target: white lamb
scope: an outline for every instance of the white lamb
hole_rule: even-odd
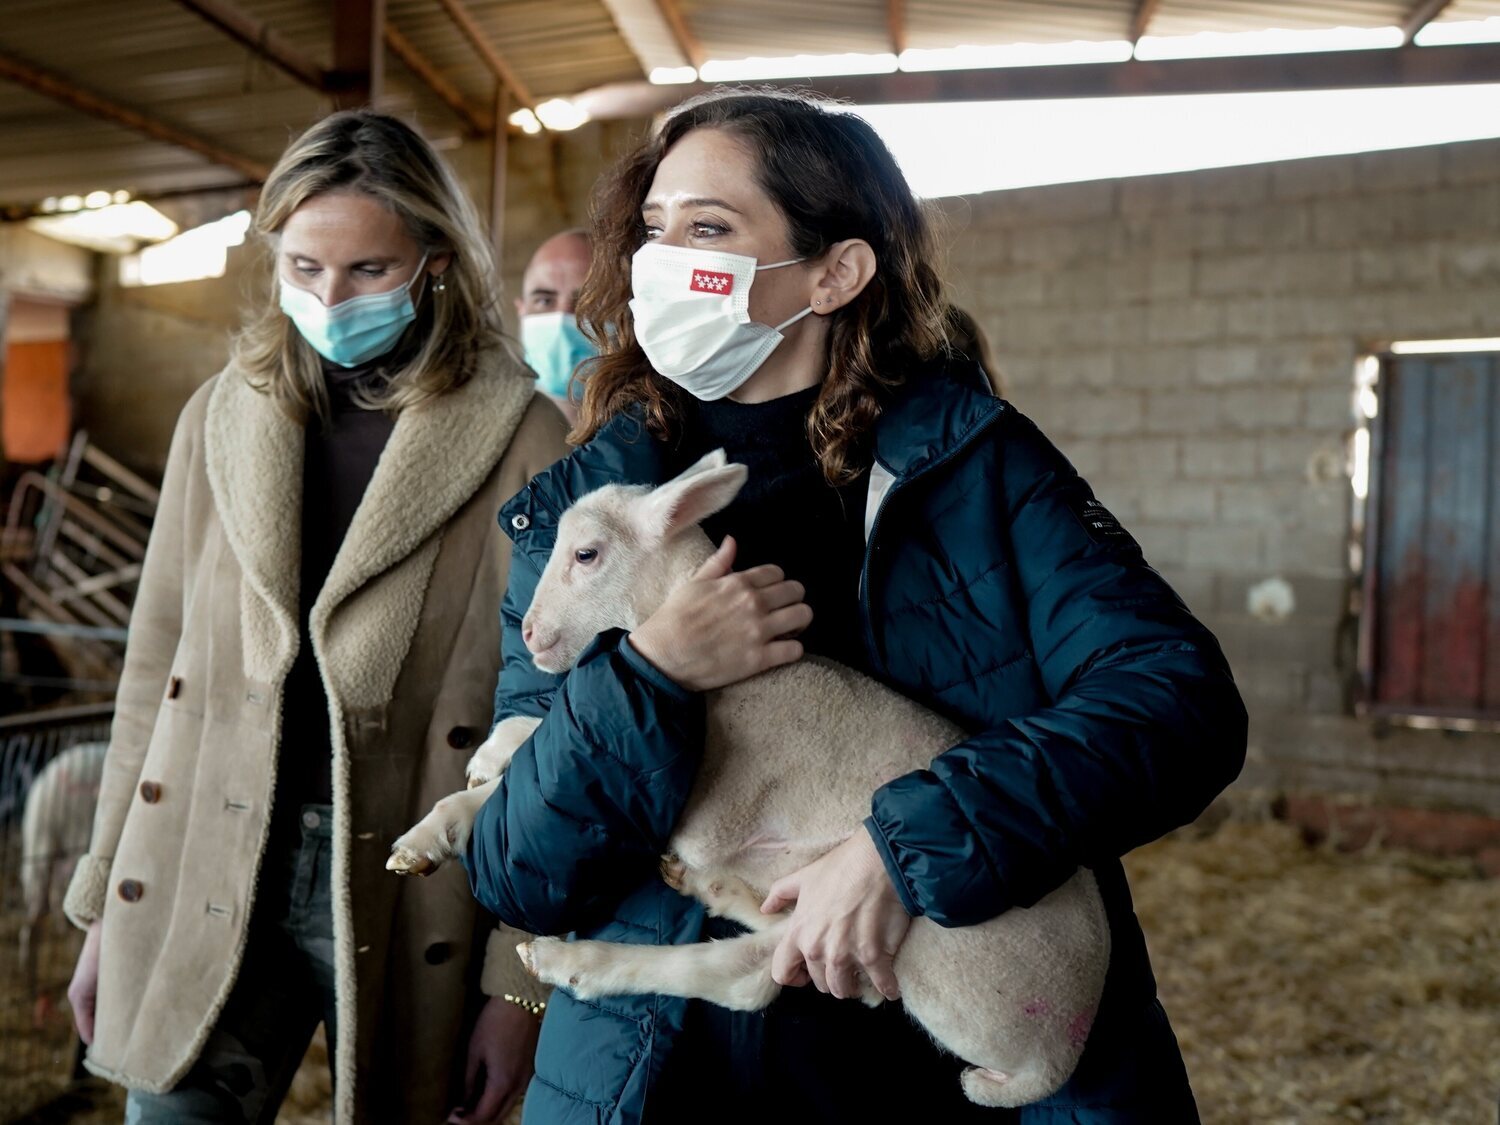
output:
[[[44,767],[27,790],[22,819],[21,880],[25,912],[18,943],[23,978],[38,1004],[36,1017],[41,1018],[51,1001],[38,988],[37,945],[45,922],[54,906],[59,906],[77,860],[88,849],[107,745],[103,742],[78,744],[59,753]]]
[[[817,859],[862,827],[873,791],[961,741],[965,732],[888,688],[841,665],[810,657],[708,695],[707,739],[699,775],[662,867],[669,884],[753,931],[735,938],[693,945],[660,947],[539,938],[517,948],[529,971],[584,998],[647,992],[702,999],[739,1010],[761,1010],[780,993],[770,966],[788,915],[764,916],[758,907],[771,883]],[[1030,908],[1017,908],[980,925],[947,929],[923,917],[915,919],[893,965],[907,1011],[943,1046],[971,1064],[961,1079],[968,1099],[985,1106],[1018,1107],[1051,1094],[1070,1076],[1084,1047],[1102,990],[1110,948],[1106,918],[1093,875],[1081,868],[1066,884]],[[561,518],[556,544],[524,621],[536,667],[558,673],[570,668],[591,639],[605,629],[637,627],[714,552],[698,523],[728,505],[748,478],[745,466],[726,464],[722,450],[706,457],[675,480],[656,488],[607,485],[580,500]],[[471,790],[448,797],[393,846],[389,869],[423,874],[464,849],[477,811],[516,749],[539,723],[514,717],[499,724],[468,765]],[[865,1003],[883,1000],[864,980]]]

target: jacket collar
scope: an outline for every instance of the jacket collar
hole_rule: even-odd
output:
[[[533,395],[535,385],[514,362],[496,352],[463,387],[400,413],[314,607],[314,616],[323,618],[359,587],[412,553],[451,518],[494,470]],[[254,390],[233,363],[219,377],[208,401],[205,437],[206,468],[226,537],[249,583],[272,608],[276,616],[295,630],[298,612],[304,426],[288,417],[270,396]]]
[[[960,356],[941,358],[920,368],[898,387],[878,418],[874,429],[874,453],[877,461],[899,481],[913,477],[947,459],[1009,407],[992,393],[986,375],[976,362]]]

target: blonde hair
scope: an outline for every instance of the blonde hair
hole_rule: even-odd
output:
[[[393,350],[382,385],[364,393],[362,405],[396,412],[453,390],[474,376],[484,351],[504,346],[493,257],[474,209],[449,167],[415,130],[392,116],[360,110],[335,113],[314,125],[289,146],[265,181],[253,227],[272,251],[268,264],[277,285],[275,251],[282,227],[294,211],[310,199],[332,191],[363,193],[391,209],[427,255],[452,254],[438,293],[428,278],[417,301],[417,316]],[[329,409],[321,358],[274,301],[243,328],[234,341],[234,357],[253,388],[272,395],[293,418],[326,417]]]

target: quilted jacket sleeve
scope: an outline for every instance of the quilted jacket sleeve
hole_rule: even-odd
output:
[[[496,720],[517,714],[543,718],[542,724],[517,753],[476,819],[463,862],[477,900],[506,923],[535,934],[558,934],[579,928],[653,873],[687,799],[697,769],[704,738],[704,699],[670,681],[634,651],[622,631],[613,631],[596,638],[565,678],[544,676],[532,667],[520,638],[520,610],[529,605],[540,571],[529,551],[515,551],[503,613],[503,667],[496,703]]]
[[[908,910],[947,925],[974,925],[1016,906],[1031,905],[1066,881],[1077,868],[1113,859],[1195,818],[1242,768],[1247,738],[1247,715],[1218,643],[1143,558],[1136,542],[1109,520],[1093,522],[1089,487],[1030,421],[1013,413],[993,431],[1002,445],[1001,519],[1008,527],[1033,652],[1053,705],[979,734],[936,758],[930,768],[900,777],[877,791],[867,825]]]

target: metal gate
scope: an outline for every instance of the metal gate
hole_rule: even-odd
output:
[[[112,704],[55,709],[0,719],[0,928],[0,1106],[0,1121],[11,1121],[54,1100],[70,1086],[75,1074],[80,1049],[65,995],[83,937],[61,916],[62,897],[76,860],[87,849]]]
[[[1382,369],[1379,413],[1371,453],[1371,486],[1366,533],[1364,675],[1369,713],[1470,721],[1500,719],[1500,353],[1388,356]]]

